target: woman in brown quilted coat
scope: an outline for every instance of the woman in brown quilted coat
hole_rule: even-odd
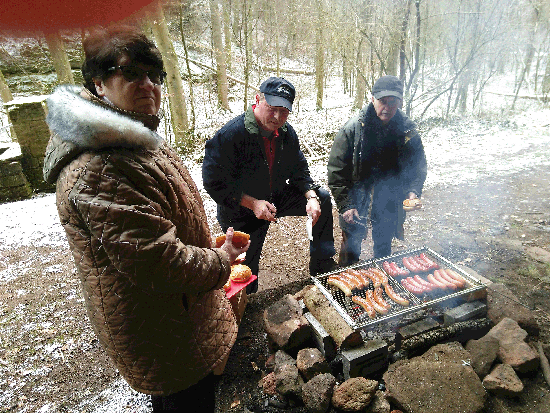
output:
[[[236,339],[237,325],[231,306],[222,288],[230,275],[230,265],[248,246],[238,250],[231,244],[233,229],[228,230],[226,243],[220,248],[212,248],[212,240],[200,195],[189,173],[178,156],[155,131],[159,123],[158,113],[161,101],[161,85],[165,77],[161,55],[153,43],[133,28],[118,27],[93,31],[83,43],[86,57],[82,70],[86,87],[60,86],[48,99],[48,124],[52,133],[46,154],[44,170],[45,181],[57,183],[57,207],[77,268],[89,317],[96,334],[122,376],[135,390],[152,395],[153,411],[214,411],[215,371],[223,366]]]

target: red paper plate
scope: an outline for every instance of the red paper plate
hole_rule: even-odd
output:
[[[231,282],[231,287],[226,293],[227,298],[230,298],[243,289],[252,282],[257,279],[257,275],[253,275],[245,282]]]

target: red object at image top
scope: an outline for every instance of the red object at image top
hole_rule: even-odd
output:
[[[36,32],[51,33],[67,29],[80,29],[98,25],[108,25],[125,19],[133,15],[138,15],[141,10],[153,2],[153,0],[126,0],[122,1],[108,0],[1,0],[0,4],[0,30],[28,33]]]

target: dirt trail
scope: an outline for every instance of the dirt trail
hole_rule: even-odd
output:
[[[528,126],[508,128],[501,125],[460,124],[426,134],[424,139],[430,167],[429,175],[423,198],[425,209],[408,215],[405,231],[406,241],[394,243],[394,252],[424,244],[454,262],[468,266],[487,278],[508,285],[528,308],[533,310],[542,328],[541,338],[547,349],[550,342],[550,264],[532,260],[525,251],[530,247],[540,247],[550,252],[550,194],[548,190],[550,181],[550,132],[547,126],[534,135]],[[0,272],[9,267],[15,276],[1,280],[0,298],[0,412],[149,412],[147,398],[130,390],[112,367],[91,331],[67,247],[31,246],[1,249]],[[262,364],[267,355],[265,337],[261,327],[261,309],[286,292],[293,292],[302,285],[309,283],[307,243],[304,218],[285,218],[270,228],[260,266],[260,293],[251,298],[241,333],[219,392],[220,405],[226,408],[236,402],[235,412],[243,411],[248,397],[244,389],[255,389]],[[525,378],[527,390],[519,400],[502,401],[510,411],[548,412],[550,395],[547,387],[537,378]],[[519,145],[499,146],[499,134],[513,134]],[[363,245],[363,258],[370,258],[372,246],[368,238]],[[326,168],[322,161],[317,161],[311,168]],[[340,236],[337,226],[334,231],[338,248]],[[220,229],[214,225],[213,235]]]

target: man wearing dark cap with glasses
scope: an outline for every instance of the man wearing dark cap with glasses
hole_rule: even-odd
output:
[[[336,265],[332,257],[335,253],[333,234],[333,224],[330,194],[312,181],[306,159],[301,151],[297,134],[287,121],[295,96],[295,87],[284,78],[270,77],[260,85],[260,92],[255,97],[256,102],[246,112],[230,121],[215,134],[206,144],[203,165],[203,179],[204,187],[217,204],[217,217],[222,230],[231,226],[235,229],[250,234],[251,243],[244,263],[250,267],[253,274],[258,274],[261,251],[270,223],[284,216],[310,216],[313,225],[310,240],[310,273],[314,275],[332,270]],[[257,292],[257,282],[247,287],[247,293]]]
[[[370,219],[374,247],[372,252],[375,259],[391,255],[392,238],[404,239],[403,225],[405,218],[403,200],[420,198],[427,171],[427,164],[422,142],[415,125],[401,110],[403,99],[403,84],[396,76],[382,76],[375,83],[372,89],[372,101],[344,125],[335,138],[328,161],[328,182],[340,214],[339,221],[342,232],[342,242],[339,260],[339,265],[346,266],[358,261],[361,251],[361,242],[366,237],[367,217],[370,208]]]

